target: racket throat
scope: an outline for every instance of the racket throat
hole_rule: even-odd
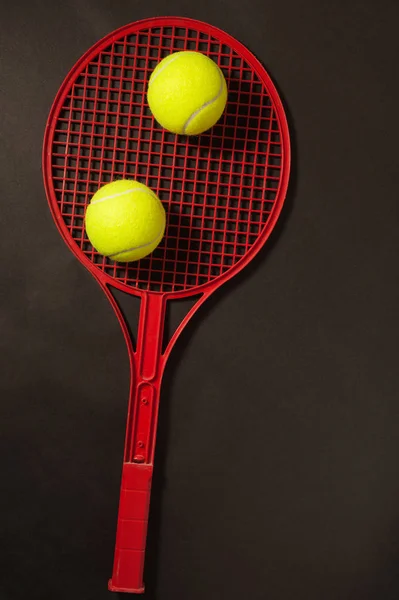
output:
[[[162,358],[161,354],[162,350],[162,343],[165,317],[166,303],[163,295],[147,293],[142,296],[139,323],[136,356],[136,362],[138,374],[140,379],[151,382],[156,379],[159,372],[159,368]]]
[[[145,294],[142,299],[140,312],[136,352],[133,365],[126,434],[124,459],[124,463],[152,464],[155,450],[156,429],[158,416],[160,389],[165,360],[162,354],[162,346],[165,312],[165,301],[162,295]]]

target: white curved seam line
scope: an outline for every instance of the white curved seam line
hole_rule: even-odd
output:
[[[216,66],[219,70],[219,72],[221,83],[220,89],[217,95],[212,99],[205,103],[192,114],[186,122],[183,127],[183,129],[182,133],[184,134],[191,121],[205,108],[217,100],[221,95],[223,91],[224,86],[223,85],[223,75],[218,66],[216,64]]]
[[[163,233],[163,227],[158,234],[154,239],[147,243],[140,246],[136,246],[113,253],[114,254],[106,255],[110,258],[111,258],[120,254],[122,254],[136,250],[139,250],[151,245],[152,244],[157,241],[157,240]]]
[[[153,83],[160,74],[161,73],[172,63],[178,58],[179,58],[180,53],[178,53],[165,64],[154,74],[153,74],[149,83],[149,86],[153,84]],[[168,55],[171,56],[173,55]]]
[[[129,189],[115,194],[109,195],[103,198],[98,199],[91,202],[90,205],[94,205],[103,202],[107,200],[112,199],[134,192],[146,193],[152,196],[151,192],[138,188],[129,188]]]

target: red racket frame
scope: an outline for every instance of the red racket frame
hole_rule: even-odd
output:
[[[221,30],[207,24],[185,18],[173,17],[158,17],[128,25],[107,36],[90,49],[75,65],[63,83],[51,109],[45,135],[43,154],[44,181],[51,211],[59,231],[71,250],[96,279],[111,303],[122,328],[129,354],[131,377],[121,489],[113,573],[109,586],[110,591],[143,593],[143,573],[157,422],[161,382],[166,362],[174,344],[185,326],[196,311],[215,290],[247,265],[259,251],[270,234],[280,213],[287,189],[290,165],[290,146],[287,122],[279,96],[270,78],[261,64],[243,45]],[[52,148],[59,111],[66,101],[70,88],[70,82],[74,81],[91,59],[114,40],[122,39],[124,35],[153,28],[166,28],[177,27],[204,32],[232,48],[249,64],[267,90],[278,122],[281,138],[281,176],[272,209],[262,230],[253,244],[236,263],[219,275],[200,285],[167,291],[155,291],[134,287],[112,276],[92,261],[93,257],[84,252],[73,237],[61,211],[52,180],[53,159]],[[198,296],[196,302],[173,334],[165,349],[162,348],[166,305],[171,300],[193,296]],[[125,319],[111,291],[111,286],[141,298],[141,304],[136,349],[133,344]]]

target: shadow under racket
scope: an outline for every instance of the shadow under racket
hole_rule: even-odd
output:
[[[237,287],[244,285],[269,258],[285,227],[293,207],[297,187],[296,134],[294,123],[289,108],[285,101],[285,109],[290,130],[292,155],[290,183],[285,201],[284,209],[268,241],[267,248],[260,252],[242,272],[240,278],[233,278],[213,294],[196,314],[191,318],[190,325],[183,330],[169,358],[164,375],[159,414],[156,457],[153,479],[150,515],[147,538],[147,559],[145,569],[147,583],[146,596],[149,600],[158,600],[158,583],[160,559],[159,544],[162,527],[163,501],[166,482],[166,466],[168,458],[171,408],[173,393],[173,383],[190,340],[201,325],[214,310],[221,299],[231,293]],[[195,296],[170,302],[166,315],[163,346],[165,348],[172,335],[185,316],[196,302],[198,297]],[[139,317],[140,300],[114,288],[112,292],[125,317],[133,343],[136,337]],[[217,147],[218,139],[212,140],[210,135],[202,135],[198,142],[205,147],[213,144]],[[182,228],[190,229],[190,218],[183,218],[180,224]],[[173,219],[175,225],[179,225],[179,215]]]

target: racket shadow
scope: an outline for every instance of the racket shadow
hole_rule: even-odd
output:
[[[170,355],[166,368],[163,384],[159,415],[157,447],[152,489],[151,511],[150,515],[145,573],[146,589],[146,597],[150,600],[158,600],[158,582],[160,571],[160,561],[159,542],[162,529],[163,508],[163,495],[167,484],[166,475],[166,468],[170,447],[168,443],[170,427],[170,411],[175,378],[180,369],[180,365],[184,357],[185,349],[189,343],[191,337],[215,309],[219,301],[226,295],[231,293],[237,286],[241,286],[246,280],[254,276],[261,264],[268,260],[286,225],[293,207],[297,189],[296,134],[294,123],[288,105],[284,103],[290,129],[292,158],[290,184],[282,213],[266,245],[241,273],[239,277],[234,277],[216,291],[190,320],[189,326],[184,329]],[[190,235],[191,223],[190,218],[175,216],[175,224],[187,229],[187,234]],[[179,313],[186,312],[194,302],[190,298],[183,301],[175,301],[182,305],[179,309]],[[212,136],[201,136],[202,143],[208,145]],[[181,321],[182,317],[180,313],[176,319],[176,324]],[[171,333],[174,329],[174,323],[171,323]]]

